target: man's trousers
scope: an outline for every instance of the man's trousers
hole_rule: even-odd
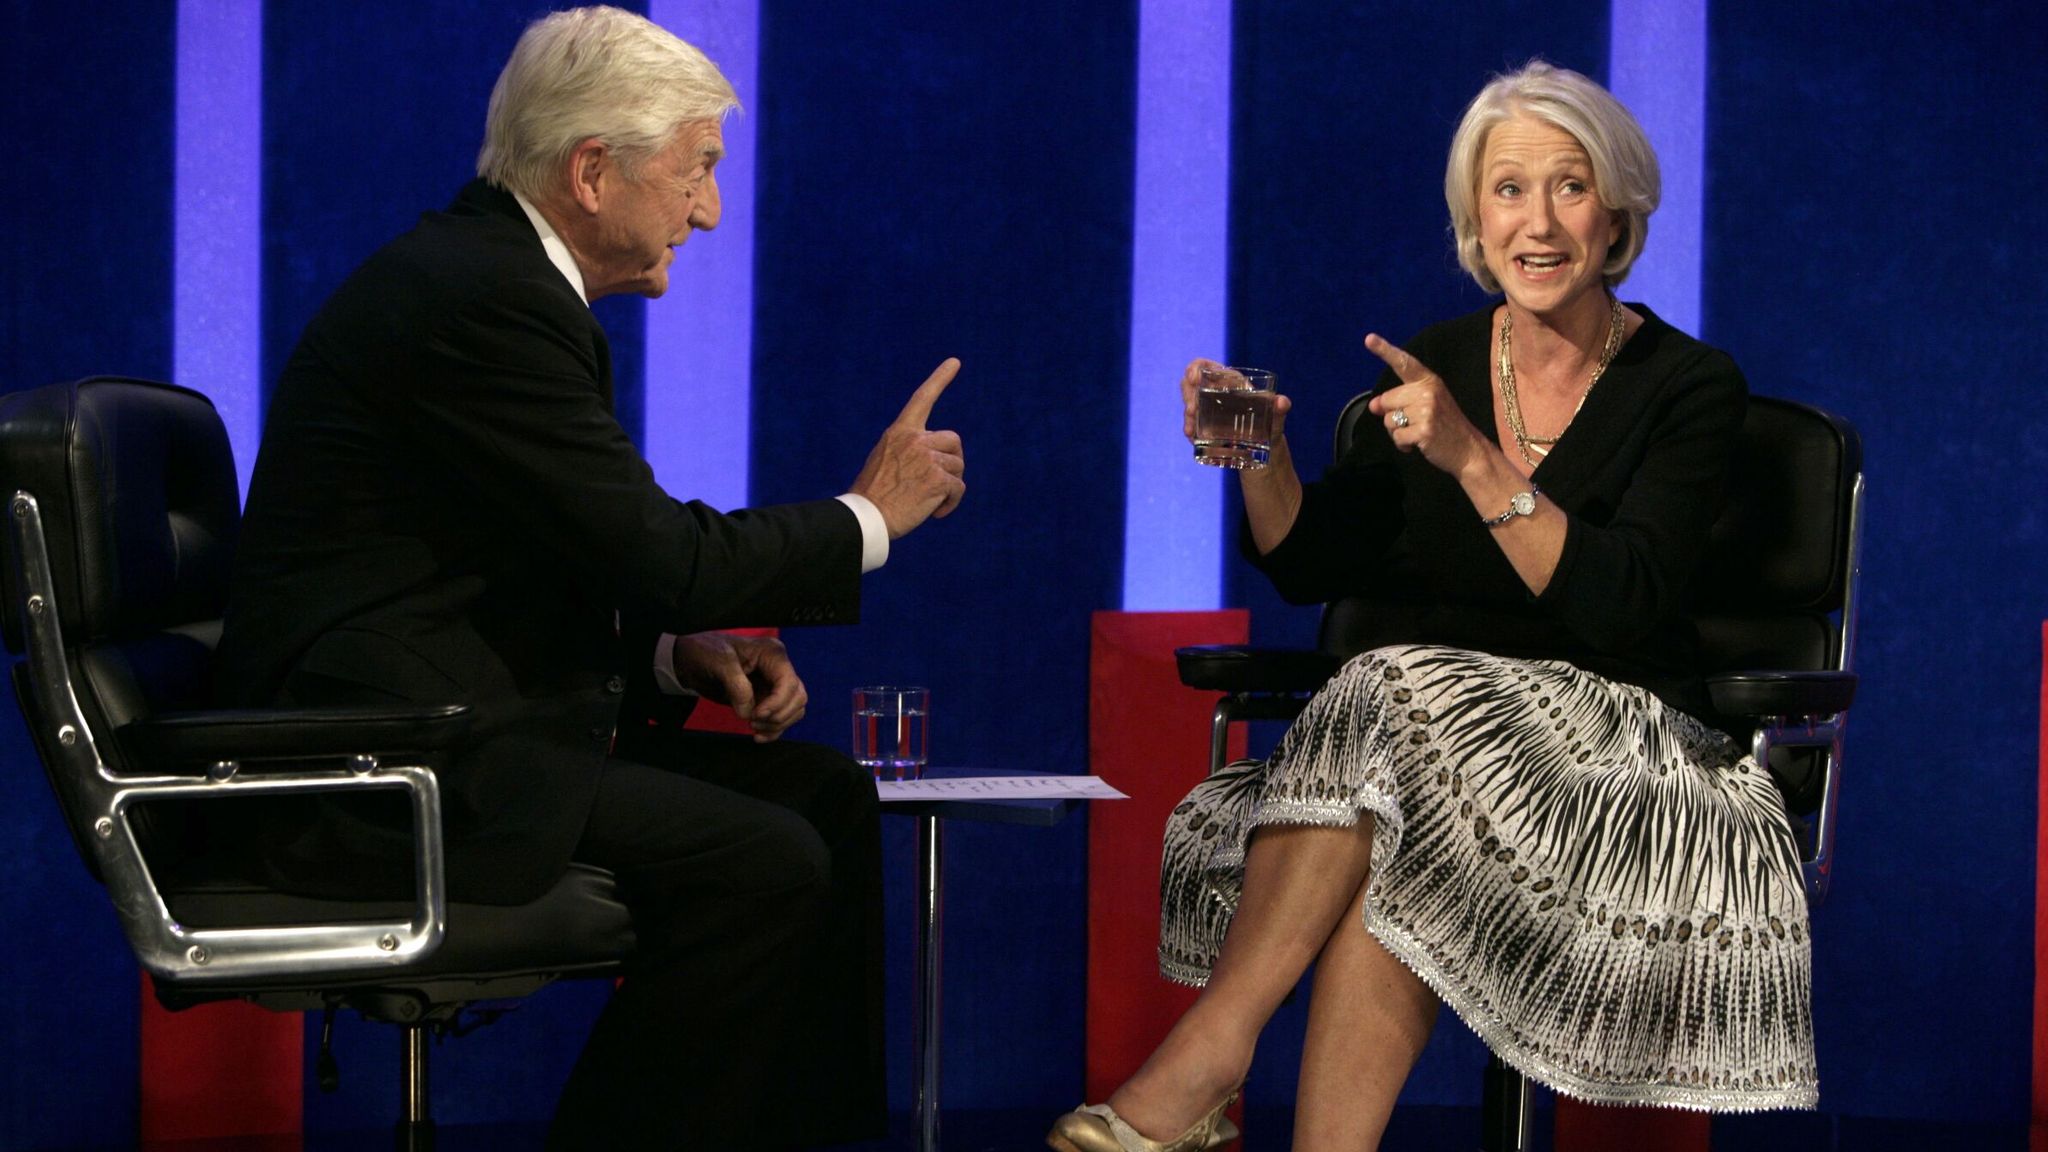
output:
[[[650,727],[620,734],[574,858],[613,871],[639,940],[626,974],[589,1038],[562,1097],[550,1136],[550,1149],[774,1149],[879,1137],[885,1126],[881,960],[881,886],[878,806],[870,773],[825,747]]]

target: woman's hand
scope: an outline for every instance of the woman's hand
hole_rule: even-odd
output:
[[[1430,464],[1455,478],[1471,501],[1477,519],[1490,522],[1519,493],[1532,491],[1529,481],[1492,439],[1475,428],[1457,405],[1441,378],[1411,355],[1376,335],[1367,335],[1365,345],[1393,370],[1402,383],[1373,398],[1369,407],[1382,421],[1395,445],[1403,451],[1420,451]],[[1532,595],[1542,595],[1555,572],[1566,534],[1567,516],[1547,498],[1537,497],[1534,512],[1495,525],[1492,537]]]
[[[1196,435],[1196,417],[1201,375],[1204,370],[1218,370],[1227,367],[1218,362],[1204,358],[1197,358],[1189,363],[1184,371],[1181,386],[1184,408],[1184,434],[1192,445]],[[1271,436],[1275,455],[1281,450],[1286,415],[1291,409],[1291,401],[1285,396],[1276,392],[1274,396],[1271,423]]]
[[[1288,535],[1299,512],[1304,493],[1284,433],[1284,424],[1292,403],[1286,396],[1275,393],[1271,422],[1271,446],[1266,466],[1237,472],[1245,510],[1255,545],[1262,554],[1271,551]],[[1199,358],[1188,363],[1181,381],[1184,407],[1184,433],[1192,444],[1196,433],[1196,414],[1202,370],[1226,367],[1213,360]]]
[[[1420,451],[1430,464],[1452,476],[1461,476],[1493,451],[1492,443],[1468,421],[1440,377],[1410,354],[1373,333],[1365,337],[1365,346],[1392,369],[1402,383],[1371,400],[1370,411],[1379,416],[1394,444],[1403,451]]]

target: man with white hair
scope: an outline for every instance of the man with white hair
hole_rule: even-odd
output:
[[[857,615],[860,576],[885,562],[890,540],[954,509],[964,492],[960,438],[924,424],[959,364],[947,359],[913,394],[841,497],[724,514],[665,494],[613,416],[609,346],[587,303],[612,293],[663,294],[677,245],[719,222],[720,119],[738,103],[730,84],[701,53],[636,14],[595,7],[546,16],[525,32],[492,93],[476,182],[358,268],[309,325],[275,390],[247,508],[221,652],[221,694],[234,705],[470,704],[473,734],[442,769],[449,893],[458,899],[517,904],[540,896],[577,860],[612,870],[634,917],[638,950],[564,1089],[551,1147],[758,1149],[846,1141],[882,1131],[879,828],[871,777],[836,752],[776,739],[805,712],[806,692],[779,641],[708,633],[720,627],[848,622]],[[276,881],[314,892],[402,890],[410,881],[403,819],[327,801],[275,813],[263,830]],[[726,701],[752,726],[753,740],[680,731],[693,692]]]

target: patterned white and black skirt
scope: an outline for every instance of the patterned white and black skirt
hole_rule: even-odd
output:
[[[1364,812],[1376,820],[1363,927],[1417,973],[1503,1060],[1561,1093],[1594,1102],[1732,1111],[1813,1107],[1818,1097],[1811,1023],[1808,921],[1795,844],[1774,783],[1731,740],[1647,693],[1556,661],[1515,660],[1442,647],[1395,646],[1356,657],[1314,698],[1267,762],[1244,761],[1200,784],[1169,817],[1162,871],[1161,972],[1173,981],[1204,984],[1238,903],[1248,838],[1262,824],[1354,825]]]

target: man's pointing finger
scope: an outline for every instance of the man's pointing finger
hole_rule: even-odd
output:
[[[895,421],[897,425],[923,429],[937,400],[957,374],[961,365],[958,359],[949,357],[938,366],[913,394]]]

